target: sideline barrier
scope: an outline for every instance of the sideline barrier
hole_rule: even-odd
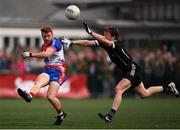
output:
[[[17,88],[21,88],[26,91],[29,92],[34,83],[35,78],[36,80],[37,75],[33,74],[15,75],[0,74],[0,98],[19,98],[19,97],[16,92]],[[79,75],[73,75],[69,76],[62,86],[60,88],[57,94],[58,97],[65,98],[71,98],[75,99],[86,98],[90,97],[90,94],[87,87],[87,79],[86,75],[82,74],[77,74]],[[46,87],[41,88],[40,93],[36,96],[39,97],[46,97],[46,93],[48,88],[48,86],[44,86]]]

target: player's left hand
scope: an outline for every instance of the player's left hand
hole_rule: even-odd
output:
[[[69,47],[72,43],[72,41],[62,36],[61,38],[60,36],[61,41],[65,44],[68,49]]]
[[[22,53],[23,58],[27,58],[32,57],[32,53],[27,51],[26,51]]]
[[[91,35],[92,33],[92,32],[88,25],[84,22],[83,21],[83,25],[87,33]]]

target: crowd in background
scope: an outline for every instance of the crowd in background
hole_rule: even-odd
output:
[[[87,85],[93,97],[98,97],[96,96],[104,97],[108,97],[113,95],[113,90],[115,86],[121,78],[121,73],[119,69],[116,65],[111,62],[108,56],[105,51],[101,48],[81,47],[72,47],[68,49],[65,49],[65,55],[67,70],[68,75],[83,73],[87,75],[88,81]],[[180,80],[178,79],[180,76],[180,59],[179,61],[180,56],[178,51],[170,48],[164,44],[161,48],[152,49],[142,48],[129,48],[128,51],[132,57],[135,62],[141,66],[142,79],[146,87],[153,85],[160,85],[158,84],[166,85],[173,80],[177,85],[178,89],[180,89],[178,86],[180,86]],[[45,65],[42,59],[32,58],[33,59],[24,60],[21,56],[22,51],[25,50],[38,51],[38,49],[25,49],[19,45],[14,48],[13,52],[9,52],[4,49],[0,50],[0,74],[13,74],[17,75],[27,73],[33,73],[37,74],[41,72],[44,65]]]

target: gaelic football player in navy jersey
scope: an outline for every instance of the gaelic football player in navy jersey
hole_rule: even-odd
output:
[[[18,94],[27,102],[31,102],[32,98],[39,92],[41,88],[47,86],[45,85],[49,85],[47,93],[47,98],[52,105],[56,110],[58,114],[57,119],[55,123],[55,125],[60,125],[66,116],[67,115],[66,113],[62,111],[62,107],[60,102],[56,95],[60,86],[62,85],[66,78],[66,69],[64,55],[63,46],[61,40],[54,37],[53,36],[53,31],[51,27],[49,26],[45,26],[41,28],[41,33],[44,44],[42,45],[41,52],[30,52],[26,51],[21,55],[25,58],[29,58],[33,57],[38,58],[44,58],[44,61],[46,65],[42,73],[36,78],[34,86],[31,89],[29,93],[19,88],[17,90]]]
[[[121,81],[119,81],[119,82],[115,88],[115,96],[110,110],[107,114],[103,114],[99,113],[98,114],[101,118],[107,122],[112,122],[113,117],[120,105],[122,100],[122,95],[126,90],[130,88],[134,88],[137,93],[143,98],[145,98],[157,93],[170,91],[177,97],[179,96],[179,93],[174,83],[172,82],[166,86],[152,86],[146,89],[144,86],[143,82],[141,80],[140,71],[140,67],[132,60],[131,56],[127,53],[126,49],[122,46],[121,41],[118,40],[119,34],[119,32],[117,28],[112,26],[113,27],[106,27],[104,31],[104,35],[101,35],[92,31],[91,30],[86,23],[83,23],[86,32],[95,38],[95,40],[76,40],[72,41],[63,37],[61,38],[63,43],[68,47],[71,45],[93,46],[100,47],[104,48],[107,52],[112,62],[114,62],[120,69],[123,75],[123,77]]]

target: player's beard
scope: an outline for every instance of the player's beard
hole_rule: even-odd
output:
[[[48,40],[44,40],[45,45],[46,44],[49,44],[51,42]]]

